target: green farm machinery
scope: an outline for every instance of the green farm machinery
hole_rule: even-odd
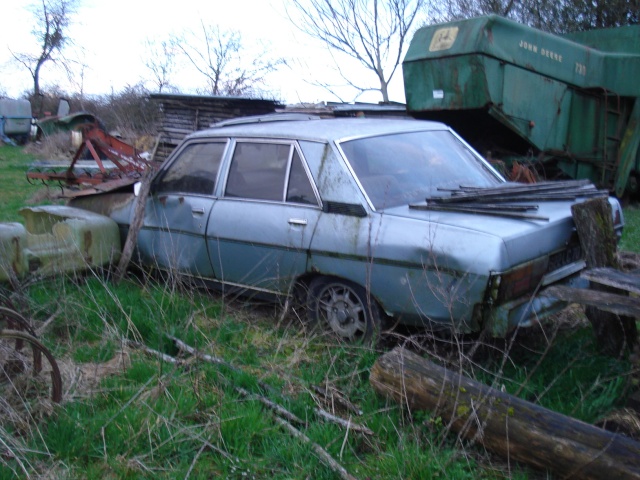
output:
[[[510,172],[509,167],[525,165],[546,178],[587,179],[621,197],[625,194],[638,195],[640,190],[640,25],[573,33],[560,36],[537,30],[498,16],[487,16],[424,27],[416,32],[403,63],[404,84],[408,111],[414,117],[442,121],[450,125],[481,153]]]

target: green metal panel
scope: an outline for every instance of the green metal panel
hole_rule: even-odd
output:
[[[628,54],[609,54],[572,41],[568,39],[534,29],[502,17],[494,16],[486,16],[471,19],[424,27],[416,32],[404,60],[405,63],[437,58],[451,57],[461,55],[486,55],[574,86],[581,88],[605,88],[621,95],[640,95],[640,85],[637,81],[640,76],[640,55]]]
[[[533,145],[542,150],[552,149],[561,150],[566,146],[567,124],[567,117],[565,113],[568,109],[572,98],[566,84],[561,83],[510,65],[504,65],[504,77],[503,102],[501,108],[508,120],[517,130],[518,134],[525,138]],[[542,101],[549,108],[539,108]]]
[[[567,39],[605,52],[620,53],[640,54],[640,25],[629,25],[620,27],[599,29],[575,32],[571,32],[563,35]]]
[[[53,205],[49,206],[25,207],[18,212],[24,217],[24,234],[20,242],[21,251],[18,256],[29,271],[44,275],[50,275],[61,272],[77,271],[118,261],[120,254],[120,239],[118,225],[108,217],[72,207]]]
[[[36,123],[42,134],[47,136],[62,132],[81,130],[83,127],[92,125],[99,124],[99,121],[95,115],[85,112],[78,112],[62,117],[47,117],[37,121]]]
[[[407,103],[412,105],[415,110],[464,109],[482,108],[500,96],[500,88],[501,82],[489,82],[488,72],[497,71],[492,77],[498,80],[502,78],[498,73],[499,63],[493,60],[477,56],[465,56],[443,59],[436,59],[431,62],[417,62],[404,65],[405,79],[405,92]]]
[[[627,180],[632,171],[636,173],[640,177],[640,99],[636,99],[630,120],[621,143],[619,165],[616,178],[615,187],[615,191],[617,195],[621,196],[627,186]],[[638,185],[635,183],[633,187],[637,192]],[[637,182],[638,176],[633,180]]]

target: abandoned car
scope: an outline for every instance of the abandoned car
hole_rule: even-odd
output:
[[[495,335],[504,335],[519,325],[529,325],[565,306],[560,300],[535,294],[555,282],[579,284],[578,272],[585,267],[571,215],[571,204],[602,193],[583,182],[547,183],[525,186],[507,183],[496,170],[449,128],[439,123],[406,119],[311,119],[268,117],[233,120],[190,135],[170,156],[152,180],[137,244],[139,259],[146,264],[222,285],[282,295],[304,292],[311,320],[330,327],[339,337],[349,340],[370,340],[385,319],[412,325],[447,326],[463,333],[487,328]],[[108,215],[119,224],[124,239],[133,216],[135,202],[131,193],[111,193],[76,199],[72,204]],[[616,199],[610,199],[617,230],[622,228],[622,212]]]

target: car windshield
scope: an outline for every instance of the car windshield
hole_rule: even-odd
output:
[[[466,146],[448,130],[404,133],[372,137],[342,142],[340,145],[342,149],[373,205],[377,210],[424,201],[432,196],[443,196],[446,189],[454,189],[462,186],[485,187],[495,186],[501,182]]]

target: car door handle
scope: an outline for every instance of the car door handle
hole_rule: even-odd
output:
[[[192,208],[192,213],[195,215],[204,215],[205,212],[204,208]]]
[[[294,225],[306,226],[308,222],[306,219],[304,219],[290,218],[288,221],[289,224]]]

